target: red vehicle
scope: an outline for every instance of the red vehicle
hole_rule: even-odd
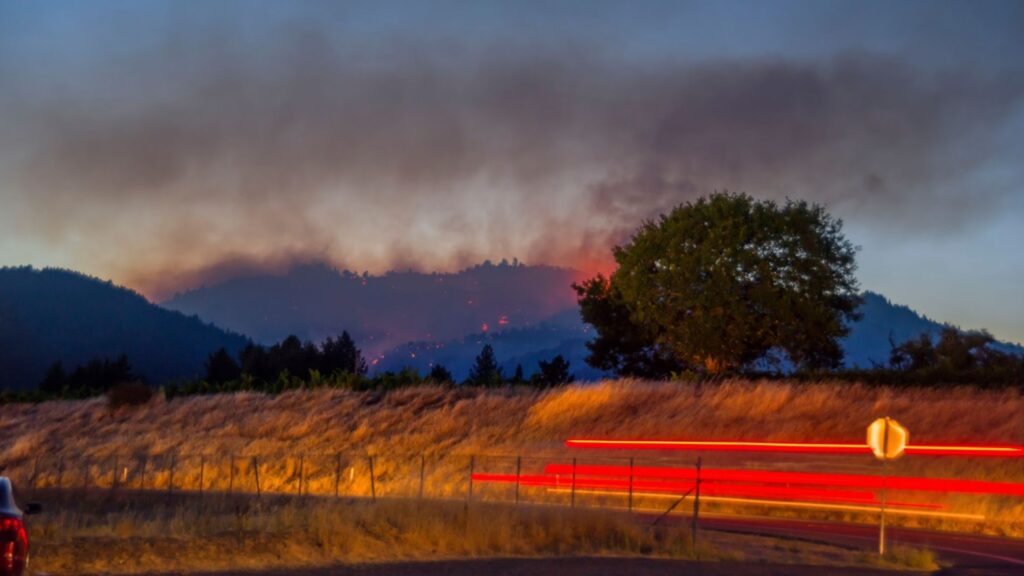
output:
[[[28,535],[23,519],[24,515],[40,512],[40,505],[31,502],[24,512],[17,507],[15,503],[12,485],[8,478],[0,476],[0,576],[21,576],[26,568],[29,558],[29,544]]]

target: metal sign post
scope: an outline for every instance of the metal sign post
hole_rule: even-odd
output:
[[[867,429],[867,443],[876,458],[882,461],[882,483],[880,501],[879,555],[885,555],[885,519],[887,492],[888,461],[901,456],[909,439],[909,432],[896,421],[888,417],[884,417],[874,421]]]
[[[879,550],[879,555],[884,557],[885,549],[885,518],[887,491],[887,476],[888,472],[887,467],[888,458],[886,453],[883,453],[882,460],[882,467],[883,471],[882,478],[880,513]],[[889,419],[886,417],[883,435],[883,446],[888,446],[889,432]]]
[[[701,472],[701,457],[698,457],[696,464],[695,493],[692,521],[692,543],[693,549],[696,553],[697,547],[698,521],[699,515]]]

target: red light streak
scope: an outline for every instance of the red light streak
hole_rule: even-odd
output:
[[[805,453],[852,454],[870,454],[871,450],[866,444],[850,443],[806,443],[782,442],[643,440],[569,439],[564,443],[570,448],[608,449],[731,451]],[[958,456],[1013,457],[1024,457],[1024,446],[1002,445],[908,445],[904,452],[909,455]]]
[[[905,453],[912,455],[938,455],[951,456],[1024,457],[1024,447],[1020,446],[971,446],[967,445],[961,446],[927,445],[908,445],[905,449]]]
[[[720,482],[752,482],[880,489],[885,485],[888,489],[897,490],[943,492],[1024,496],[1024,483],[890,476],[886,478],[872,475],[815,473],[725,469],[702,469],[701,480]],[[688,468],[646,467],[634,467],[633,478],[652,478],[694,480],[696,476],[695,470]],[[577,465],[576,476],[628,477],[630,472],[629,466],[607,466]],[[572,465],[560,464],[550,464],[545,467],[546,474],[572,475]]]
[[[733,485],[701,480],[701,495],[773,499],[783,498],[801,501],[870,504],[879,504],[873,492],[770,486]],[[657,493],[683,494],[691,490],[695,485],[691,482],[653,481],[634,478],[632,485],[634,491],[643,491]],[[563,489],[572,488],[573,482],[571,478],[549,475],[524,475],[517,478],[520,486]],[[629,480],[582,478],[577,477],[575,483],[576,489],[611,489],[619,493],[626,493],[630,485]],[[517,477],[513,474],[490,474],[473,474],[473,482],[516,483]],[[918,508],[941,509],[942,505],[894,502],[890,505]]]
[[[681,450],[726,451],[785,452],[850,454],[869,453],[870,449],[866,445],[850,444],[816,444],[716,441],[693,441],[615,440],[570,439],[565,442],[566,446],[572,448],[648,450]]]
[[[859,512],[878,513],[881,508],[861,505],[828,504],[822,503],[735,498],[715,496],[710,496],[705,499],[711,501],[750,504],[761,506],[853,511]],[[951,518],[967,520],[985,520],[985,515],[941,512],[927,510],[905,509],[891,506],[919,506],[914,504],[887,502],[887,512],[897,514],[913,516]],[[634,496],[677,499],[679,495],[635,492]],[[590,490],[577,490],[577,494],[614,495],[621,495],[622,492]],[[663,512],[661,508],[635,508],[639,510],[654,512]],[[562,488],[549,490],[558,493],[569,493],[567,489]]]

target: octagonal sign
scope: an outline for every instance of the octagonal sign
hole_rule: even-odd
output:
[[[876,457],[881,460],[889,460],[897,458],[902,455],[909,440],[909,432],[896,421],[888,417],[884,417],[876,420],[869,425],[867,432],[867,443]]]

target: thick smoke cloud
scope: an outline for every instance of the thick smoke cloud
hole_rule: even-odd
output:
[[[990,76],[970,70],[925,72],[893,57],[856,53],[820,61],[786,60],[631,63],[596,49],[494,48],[467,53],[458,44],[346,44],[309,25],[247,43],[224,31],[184,34],[115,62],[95,62],[62,82],[40,82],[37,73],[0,61],[4,85],[17,87],[0,97],[0,166],[8,232],[55,245],[155,297],[241,269],[285,266],[295,260],[324,260],[355,269],[450,269],[485,259],[517,256],[524,261],[599,268],[608,264],[610,245],[623,240],[642,220],[715,189],[743,190],[764,198],[805,198],[826,204],[849,221],[885,229],[897,224],[912,233],[927,234],[966,225],[1002,207],[1022,182],[1002,179],[975,186],[992,158],[1009,157],[1003,126],[1018,112],[1024,89],[1019,75]]]

